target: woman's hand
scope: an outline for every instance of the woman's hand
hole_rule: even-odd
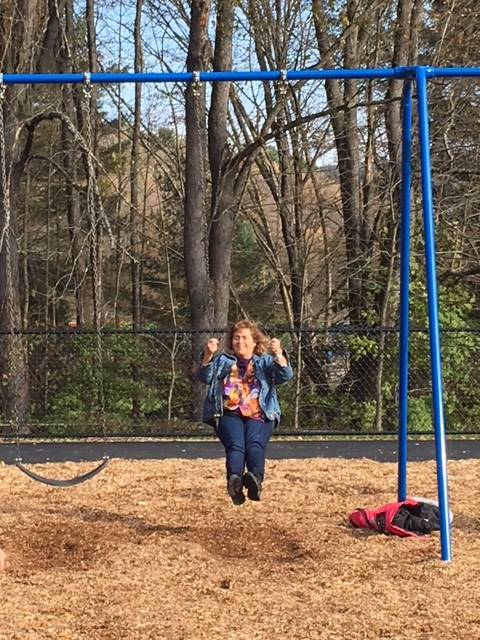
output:
[[[283,353],[283,349],[280,340],[276,338],[273,338],[270,343],[270,350],[273,356],[276,363],[283,367],[287,366],[288,362]]]
[[[282,354],[283,351],[282,348],[280,340],[274,337],[271,341],[270,346],[270,350],[273,356],[276,357]]]
[[[212,358],[215,353],[218,349],[219,345],[219,340],[215,338],[210,338],[207,342],[204,348],[202,359],[202,365],[205,366]]]

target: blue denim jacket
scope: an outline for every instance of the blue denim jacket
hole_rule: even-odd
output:
[[[253,354],[253,361],[255,376],[260,383],[259,404],[267,419],[274,422],[274,426],[278,425],[281,416],[281,412],[276,392],[275,385],[285,383],[293,377],[293,373],[290,363],[283,368],[275,362],[272,356],[268,354],[259,355]],[[224,382],[236,360],[235,356],[223,353],[204,366],[200,366],[197,378],[209,386],[203,409],[203,421],[216,427],[216,420],[223,415],[223,388]]]

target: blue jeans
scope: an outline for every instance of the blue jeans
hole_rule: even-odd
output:
[[[266,447],[273,431],[273,422],[267,422],[246,418],[240,415],[228,414],[220,418],[218,429],[218,435],[225,449],[227,478],[233,474],[242,476],[245,468],[262,480],[264,476]]]

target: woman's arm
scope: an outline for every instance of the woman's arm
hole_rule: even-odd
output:
[[[206,344],[204,348],[200,365],[198,369],[197,374],[198,379],[206,384],[210,384],[213,374],[213,357],[217,350],[218,350],[219,342],[216,338],[210,338]]]
[[[275,384],[282,384],[290,380],[293,376],[293,371],[290,365],[286,351],[282,347],[280,340],[273,338],[271,341],[270,349],[273,356],[273,376]]]
[[[213,369],[214,371],[213,361],[211,361],[205,365],[200,364],[197,370],[197,379],[206,384],[210,384],[213,376]]]
[[[273,372],[274,382],[276,385],[285,383],[293,378],[293,370],[289,363],[288,358],[285,351],[282,355],[282,361],[285,361],[286,364],[282,364],[277,360],[274,359],[273,364]]]

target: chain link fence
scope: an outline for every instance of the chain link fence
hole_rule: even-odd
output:
[[[199,409],[194,403],[195,360],[192,356],[192,333],[187,331],[129,330],[103,330],[101,339],[102,359],[96,358],[97,336],[95,331],[40,331],[20,332],[27,355],[28,392],[26,404],[22,409],[22,434],[53,437],[102,435],[102,423],[108,436],[153,436],[208,435],[212,429],[198,421]],[[292,381],[278,389],[284,419],[276,433],[373,434],[391,434],[398,430],[398,330],[383,328],[354,329],[342,327],[327,330],[275,331],[289,353],[295,376]],[[446,424],[448,433],[480,433],[480,330],[442,329],[442,346]],[[409,404],[409,428],[412,433],[432,433],[432,420],[428,330],[416,329],[411,332],[410,347]],[[1,413],[3,434],[10,432],[5,397],[9,373],[5,363],[2,378],[4,400]],[[104,408],[100,413],[98,387],[103,384]],[[8,335],[1,335],[0,347],[5,354]],[[102,362],[102,371],[98,371],[98,361]]]

